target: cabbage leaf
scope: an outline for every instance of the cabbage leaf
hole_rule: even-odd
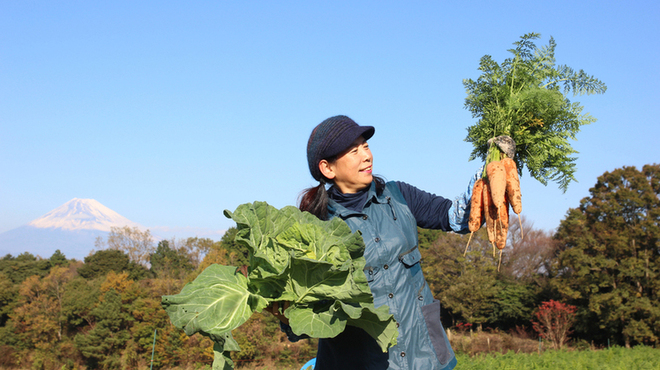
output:
[[[376,308],[363,270],[365,263],[363,255],[365,246],[360,233],[353,233],[345,222],[338,218],[323,222],[311,214],[290,206],[278,210],[263,201],[240,205],[233,213],[227,210],[223,213],[237,223],[236,241],[249,249],[249,264],[246,276],[235,266],[210,265],[192,282],[186,285],[179,294],[163,296],[162,303],[173,324],[190,335],[197,333],[210,337],[214,342],[214,369],[229,369],[234,367],[228,352],[240,350],[231,335],[231,331],[246,322],[254,312],[259,312],[275,301],[290,301],[290,305],[284,312],[294,334],[316,338],[329,338],[340,334],[348,324],[362,328],[377,341],[383,352],[396,343],[398,332],[395,321],[387,306]]]

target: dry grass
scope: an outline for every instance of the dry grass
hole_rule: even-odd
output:
[[[448,333],[450,342],[455,352],[465,354],[472,356],[477,354],[490,353],[505,353],[509,352],[520,353],[533,353],[539,351],[539,344],[538,340],[534,339],[523,330],[510,331],[510,333],[482,331],[482,332],[471,331],[461,332],[451,331]]]

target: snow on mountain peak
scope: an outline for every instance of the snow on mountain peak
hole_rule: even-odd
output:
[[[111,227],[138,227],[142,229],[141,225],[131,221],[93,199],[81,199],[75,198],[37,219],[27,225],[39,228],[56,228],[66,230],[99,230],[108,232],[111,231]]]

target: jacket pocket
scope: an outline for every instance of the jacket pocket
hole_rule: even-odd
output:
[[[403,253],[398,256],[399,259],[406,268],[408,268],[412,276],[415,276],[421,269],[421,254],[418,247],[416,246],[410,250]]]
[[[448,343],[445,332],[440,320],[440,314],[441,306],[439,300],[434,300],[433,303],[421,307],[422,311],[427,327],[430,340],[439,362],[443,365],[447,364],[452,359],[453,355]]]

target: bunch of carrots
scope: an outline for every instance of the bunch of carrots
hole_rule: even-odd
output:
[[[476,181],[473,188],[469,221],[470,238],[465,250],[466,255],[473,233],[480,229],[485,221],[489,240],[493,246],[494,256],[496,248],[500,250],[500,261],[498,265],[498,270],[501,263],[502,251],[506,244],[509,225],[509,205],[518,216],[520,222],[520,214],[522,210],[520,183],[515,161],[501,153],[496,153],[497,157],[503,156],[503,158],[490,160],[485,167],[484,175]],[[521,237],[522,235],[522,224],[521,226]]]

